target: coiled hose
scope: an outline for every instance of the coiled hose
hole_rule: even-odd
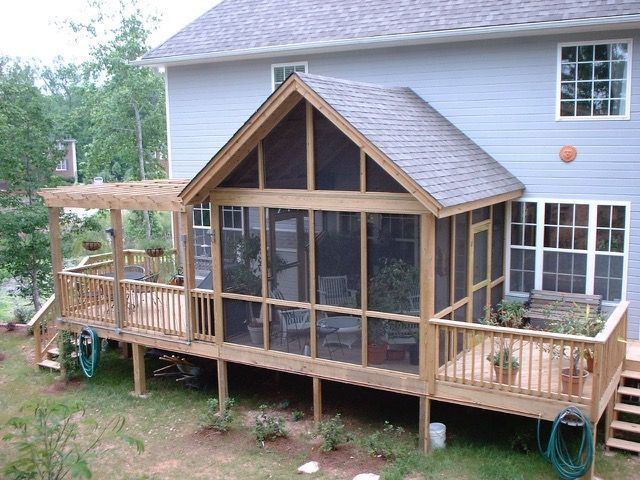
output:
[[[538,446],[541,454],[551,463],[562,480],[574,480],[586,475],[591,467],[594,457],[593,432],[588,418],[577,407],[571,406],[562,410],[553,422],[548,444],[546,449],[542,450],[540,430],[541,419],[538,420],[537,435]],[[568,423],[566,419],[571,419],[571,423],[582,427],[582,437],[579,449],[576,454],[572,455],[568,448],[562,432],[562,423]]]
[[[80,333],[79,340],[79,363],[86,377],[91,378],[94,374],[98,366],[100,358],[100,340],[96,331],[90,327],[83,327]]]

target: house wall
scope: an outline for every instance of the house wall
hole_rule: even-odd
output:
[[[307,61],[309,73],[388,85],[409,86],[490,154],[504,165],[526,185],[525,197],[583,200],[599,199],[628,201],[632,203],[627,299],[631,300],[629,336],[638,338],[640,326],[640,208],[637,201],[640,193],[640,94],[640,31],[627,31],[468,42],[292,57],[175,67],[167,69],[170,123],[172,173],[175,178],[193,177],[255,110],[271,92],[271,63]],[[562,42],[632,38],[636,50],[632,56],[631,120],[586,120],[556,121],[557,43]],[[559,159],[558,152],[563,145],[577,146],[578,158],[567,165]]]

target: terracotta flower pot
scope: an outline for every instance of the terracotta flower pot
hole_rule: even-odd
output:
[[[590,374],[585,370],[580,369],[574,376],[571,368],[564,368],[562,371],[561,381],[562,383],[562,393],[580,397],[582,394],[582,386],[583,388],[586,381],[586,377]]]
[[[83,241],[82,244],[83,248],[89,251],[94,251],[98,250],[102,247],[102,243],[98,241]]]
[[[367,352],[368,364],[379,365],[384,363],[386,359],[387,349],[387,344],[369,344]]]
[[[593,357],[589,356],[587,356],[586,359],[587,366],[586,368],[587,372],[592,373],[593,373],[594,364],[594,360]]]
[[[164,249],[162,248],[149,248],[144,250],[149,257],[160,257],[164,255]]]
[[[495,382],[503,384],[513,385],[517,385],[518,379],[519,368],[511,368],[511,375],[509,375],[509,368],[503,368],[494,364]]]

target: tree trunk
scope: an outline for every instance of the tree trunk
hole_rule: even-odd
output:
[[[142,124],[140,112],[138,107],[134,100],[134,102],[132,102],[135,118],[136,141],[138,153],[140,176],[141,180],[145,180],[146,176],[144,160],[144,152],[142,130]],[[151,239],[151,229],[150,216],[148,210],[143,210],[143,220],[147,239]]]
[[[37,311],[42,307],[41,301],[40,294],[37,282],[37,272],[33,269],[31,273],[32,293],[32,302],[37,313]]]

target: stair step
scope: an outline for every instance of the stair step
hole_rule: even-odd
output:
[[[640,371],[630,370],[624,370],[621,372],[621,376],[627,378],[635,380],[640,380]]]
[[[640,424],[639,424],[617,420],[611,421],[611,429],[634,433],[640,433]]]
[[[623,386],[619,386],[618,389],[618,393],[622,395],[625,395],[635,397],[640,397],[640,389],[636,388]]]
[[[616,403],[614,407],[614,411],[629,413],[633,414],[640,415],[640,406],[633,405],[621,403]]]
[[[640,453],[640,443],[611,437],[606,442],[607,447],[625,450]]]
[[[56,361],[47,359],[46,359],[37,364],[41,367],[46,368],[53,370],[60,370],[60,363]]]
[[[50,348],[47,352],[50,357],[58,357],[60,354],[59,348],[55,347],[54,348]]]

